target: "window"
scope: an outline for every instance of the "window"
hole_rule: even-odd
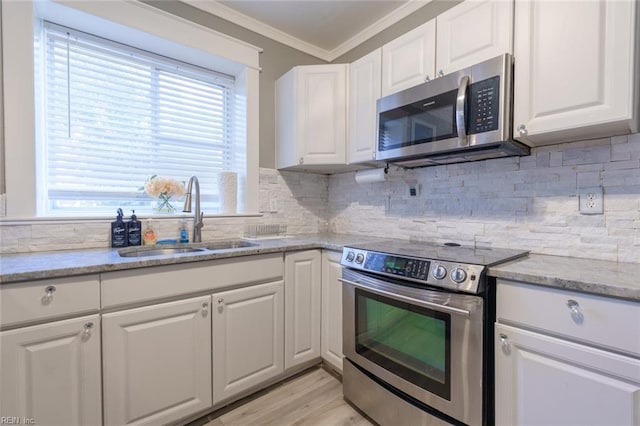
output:
[[[40,132],[39,209],[44,215],[111,215],[117,207],[142,213],[151,213],[151,198],[140,189],[151,175],[171,177],[186,182],[191,175],[197,175],[200,181],[203,207],[210,212],[218,211],[216,176],[219,171],[237,171],[241,182],[246,168],[246,142],[244,138],[234,137],[234,131],[239,133],[234,104],[234,77],[171,59],[48,22],[43,22],[42,55],[36,50],[36,64],[40,64],[43,127]]]

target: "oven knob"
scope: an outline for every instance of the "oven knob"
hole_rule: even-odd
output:
[[[441,265],[437,265],[432,272],[433,277],[439,280],[440,280],[446,277],[447,273],[447,271],[445,267]]]
[[[350,251],[351,252],[348,252],[346,257],[346,261],[351,262],[354,260],[355,256],[354,252]]]
[[[455,268],[451,271],[451,275],[450,275],[452,280],[457,283],[461,283],[466,280],[467,276],[467,275],[466,271],[460,268]]]
[[[364,255],[361,253],[360,253],[356,256],[355,261],[357,264],[361,264],[362,263],[364,259]]]

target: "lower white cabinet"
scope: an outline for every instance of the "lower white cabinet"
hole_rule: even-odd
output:
[[[213,402],[217,404],[266,381],[284,371],[283,355],[284,303],[284,283],[279,281],[221,292],[213,294],[212,328]]]
[[[211,323],[210,296],[203,296],[189,299],[103,314],[103,333],[104,425],[118,425],[167,424],[212,406],[211,377]]]
[[[321,252],[317,249],[297,252],[287,253],[285,257],[285,370],[320,357],[320,334],[321,326],[320,322],[321,286]]]
[[[101,401],[100,340],[100,319],[98,315],[91,315],[82,317],[0,332],[0,368],[2,375],[0,382],[0,406],[3,422],[8,424],[6,418],[17,417],[23,424],[30,422],[40,425],[100,425],[102,421]]]
[[[496,426],[533,425],[603,425],[638,425],[640,413],[640,360],[533,332],[497,323],[495,330],[496,334],[495,356],[496,360]]]
[[[341,252],[322,251],[322,297],[321,344],[321,355],[324,360],[339,371],[342,371],[343,352],[342,347],[342,283],[338,280],[342,277]]]

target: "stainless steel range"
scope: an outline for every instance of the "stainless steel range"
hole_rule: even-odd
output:
[[[437,245],[390,240],[356,247],[344,247],[342,256],[343,274],[343,348],[346,359],[343,368],[343,389],[345,398],[378,423],[384,425],[434,425],[463,424],[471,426],[490,425],[493,420],[493,378],[492,329],[495,316],[495,287],[488,282],[486,271],[488,267],[526,255],[526,251],[467,247],[456,244]]]

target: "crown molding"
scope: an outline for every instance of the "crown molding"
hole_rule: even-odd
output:
[[[244,28],[325,61],[331,62],[382,31],[431,2],[433,0],[410,0],[387,15],[366,28],[334,49],[327,50],[302,40],[224,5],[215,0],[180,0],[181,2],[231,22]]]

